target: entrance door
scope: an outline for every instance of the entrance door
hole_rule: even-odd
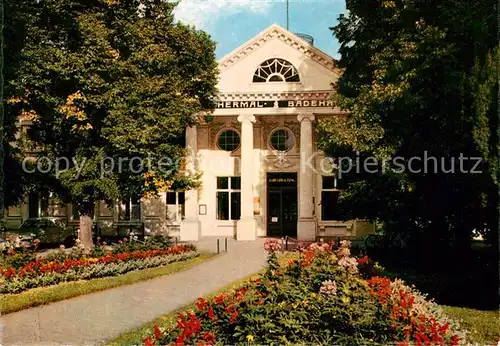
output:
[[[296,237],[297,233],[297,218],[298,214],[297,197],[297,177],[296,173],[268,173],[267,186],[268,195],[267,204],[267,235],[283,237],[285,236]]]

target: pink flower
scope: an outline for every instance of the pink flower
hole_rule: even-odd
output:
[[[357,266],[358,264],[356,259],[352,257],[343,257],[338,261],[338,265],[351,274],[355,274],[358,273],[358,268]]]
[[[340,241],[340,247],[343,248],[350,248],[351,246],[351,241],[347,240],[344,240]]]
[[[338,249],[337,254],[340,257],[349,257],[351,253],[349,248],[347,247],[342,247]]]
[[[269,252],[272,253],[276,252],[281,250],[281,246],[278,240],[276,239],[266,239],[265,243],[264,244],[264,249]]]
[[[336,295],[337,287],[336,283],[335,281],[327,280],[328,281],[324,281],[321,286],[319,291],[321,294],[330,295]]]

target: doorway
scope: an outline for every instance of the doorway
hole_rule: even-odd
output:
[[[268,173],[267,178],[267,236],[283,237],[287,236],[292,237],[297,237],[297,231],[298,206],[297,189],[297,173]]]

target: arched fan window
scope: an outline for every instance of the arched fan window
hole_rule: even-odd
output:
[[[300,78],[297,69],[289,62],[283,59],[273,58],[274,59],[269,59],[263,62],[256,70],[253,78],[253,82],[259,83],[268,82],[300,82]]]

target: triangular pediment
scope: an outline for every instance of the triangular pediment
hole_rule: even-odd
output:
[[[336,67],[336,60],[300,37],[275,24],[274,24],[257,35],[219,60],[220,77],[219,84],[219,90],[224,93],[229,92],[276,91],[297,91],[330,90],[331,84],[341,76],[341,70]],[[266,59],[278,58],[287,60],[299,71],[300,83],[252,83],[253,75],[260,64]]]

